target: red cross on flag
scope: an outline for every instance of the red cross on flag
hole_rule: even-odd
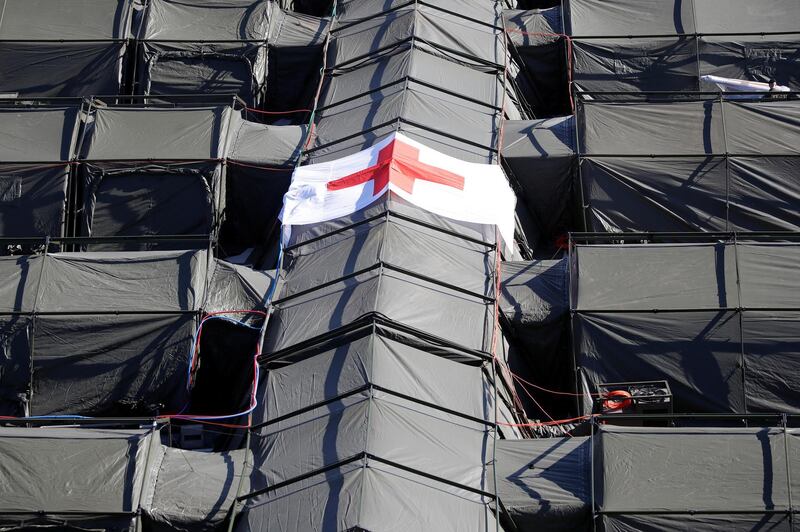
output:
[[[513,242],[515,197],[501,168],[497,165],[471,163],[446,155],[398,133],[394,133],[366,150],[329,162],[300,166],[295,169],[290,187],[284,198],[281,219],[284,225],[300,225],[323,222],[353,213],[364,208],[389,191],[417,206],[439,215],[458,220],[497,226],[507,246]]]

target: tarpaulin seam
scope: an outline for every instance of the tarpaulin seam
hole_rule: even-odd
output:
[[[375,323],[379,325],[383,325],[392,330],[411,335],[416,338],[464,353],[486,361],[491,360],[491,355],[481,350],[466,347],[449,340],[424,331],[393,320],[378,312],[373,311],[365,314],[348,324],[272,353],[270,358],[277,358],[284,357],[288,353],[295,353],[330,339],[334,339],[343,331],[347,331]]]

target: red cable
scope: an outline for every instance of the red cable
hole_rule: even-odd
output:
[[[510,370],[498,360],[496,353],[497,338],[499,335],[500,324],[499,323],[499,295],[501,292],[501,284],[502,268],[500,258],[500,237],[497,228],[495,230],[495,259],[494,314],[493,332],[492,336],[491,349],[492,360],[495,367],[495,372],[501,369],[511,374]],[[520,399],[512,382],[506,382],[512,397],[514,403],[520,412],[524,412],[524,407]]]
[[[550,421],[552,422],[547,422],[525,423],[517,424],[501,422],[496,422],[500,425],[508,426],[513,427],[532,427],[553,426],[567,423],[589,419],[597,416],[600,414],[592,414],[572,418]]]
[[[558,391],[545,388],[532,383],[515,374],[511,373],[516,379],[525,384],[534,388],[550,393],[558,395],[562,395],[576,397],[582,397],[585,395],[583,394],[568,392]],[[589,393],[590,396],[602,397],[604,394],[596,393]]]
[[[230,314],[237,314],[250,313],[260,315],[265,318],[268,314],[264,311],[252,310],[232,310],[228,311],[218,311],[205,314],[201,320],[198,330],[197,339],[192,348],[198,353],[199,349],[202,332],[203,323],[210,317],[217,315]],[[193,371],[196,359],[197,361],[197,357],[193,357],[192,366]],[[260,355],[260,345],[258,345],[257,350],[258,352],[256,356]]]
[[[527,395],[534,403],[552,422],[556,421],[540,404],[529,391],[525,387],[523,389]],[[573,435],[569,431],[562,429],[566,435],[571,436]]]
[[[241,429],[247,429],[251,428],[252,424],[251,423],[245,424],[232,424],[224,423],[209,421],[201,419],[192,419],[174,418],[177,419],[181,419],[186,421],[190,421],[209,425],[218,426],[226,428]],[[175,417],[166,416],[157,418],[158,419],[166,419],[170,420]]]

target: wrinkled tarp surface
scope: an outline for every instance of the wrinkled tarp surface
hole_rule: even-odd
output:
[[[0,431],[0,525],[4,530],[17,528],[20,522],[33,520],[35,524],[50,524],[55,527],[68,521],[76,525],[107,530],[129,530],[136,517],[148,481],[153,481],[153,465],[147,460],[153,444],[158,445],[150,431],[66,428],[28,428],[2,427]]]
[[[493,253],[491,244],[476,239],[472,232],[487,228],[463,228],[470,238],[437,229],[438,218],[422,214],[423,222],[386,212],[395,201],[390,196],[364,211],[329,223],[293,228],[286,244],[275,314],[270,321],[264,350],[269,370],[259,389],[260,405],[254,415],[255,430],[250,441],[255,463],[251,480],[254,491],[248,494],[238,525],[240,530],[275,528],[284,530],[386,528],[386,515],[391,515],[391,526],[406,529],[434,528],[438,530],[493,529],[493,517],[484,492],[490,488],[485,471],[493,441],[486,421],[494,418],[493,391],[482,352],[490,349]],[[500,419],[514,419],[506,407],[507,394],[497,393],[505,405],[497,408]]]
[[[226,518],[237,492],[244,467],[245,450],[215,453],[171,448],[161,444],[159,431],[61,427],[39,428],[20,428],[0,427],[0,454],[3,458],[0,468],[0,528],[14,531],[22,520],[37,525],[63,526],[67,524],[88,529],[160,531],[164,530],[205,531],[217,529]],[[242,489],[247,490],[247,477]]]
[[[103,108],[95,110],[92,127],[82,149],[89,163],[83,166],[84,186],[84,229],[87,235],[97,236],[209,234],[221,207],[218,202],[224,194],[219,159],[225,156],[227,128],[230,122],[231,108],[218,106],[205,108],[169,109]],[[119,249],[120,243],[94,246],[94,249]],[[142,245],[133,244],[135,250]]]
[[[1,333],[4,339],[0,364],[1,405],[8,415],[19,415],[27,408],[27,414],[44,415],[63,414],[148,413],[185,404],[185,375],[197,314],[201,310],[231,310],[259,308],[271,282],[268,274],[217,260],[209,263],[204,251],[177,251],[172,252],[72,253],[0,258]]]
[[[767,1],[681,0],[573,0],[564,4],[565,30],[561,31],[561,14],[548,9],[506,12],[513,39],[540,92],[546,94],[549,88],[557,87],[557,94],[566,95],[569,89],[564,81],[568,67],[573,66],[572,78],[578,90],[607,92],[620,91],[678,91],[717,90],[715,86],[700,81],[700,76],[709,75],[765,82],[774,77],[780,84],[797,87],[800,80],[796,66],[800,53],[797,22],[800,17],[800,7],[792,0]],[[572,62],[565,61],[563,50],[572,49]],[[568,45],[557,34],[566,34],[571,38]],[[546,108],[554,108],[551,99]]]
[[[534,246],[551,244],[560,235],[575,226],[574,215],[576,200],[574,195],[577,159],[575,149],[575,119],[571,116],[550,119],[507,121],[504,126],[503,149],[503,161],[510,170],[511,183],[522,189],[516,191],[519,199],[518,210],[524,205],[529,212],[538,234],[535,238],[527,237]]]
[[[569,277],[567,259],[554,260],[524,261],[507,261],[502,263],[500,310],[509,328],[506,335],[511,347],[508,356],[509,367],[519,378],[550,389],[569,390],[574,386],[574,373],[567,348],[569,316],[568,287]],[[537,402],[557,401],[560,397],[539,397],[536,402],[529,397],[527,386],[517,381],[518,394],[529,417],[533,419],[542,414]],[[560,407],[572,408],[572,404],[565,401]]]
[[[69,96],[114,95],[122,92],[123,57],[127,49],[126,39],[132,34],[133,0],[83,0],[79,2],[53,2],[45,0],[4,0],[2,4],[3,15],[0,19],[0,80],[0,93],[15,93],[21,96]]]
[[[796,429],[764,428],[685,428],[629,427],[598,424],[593,438],[552,438],[499,442],[497,452],[498,494],[520,532],[539,530],[592,530],[592,492],[598,517],[595,525],[606,531],[663,530],[749,530],[763,526],[773,530],[791,530],[789,515],[789,485],[793,493],[798,487],[796,460],[800,451],[800,432]]]
[[[800,107],[799,102],[702,102],[619,103],[585,102],[579,116],[582,157],[580,172],[583,185],[588,229],[594,231],[785,231],[800,229],[800,219],[792,206],[800,202],[800,190],[793,176],[797,174]]]
[[[791,530],[789,511],[789,474],[793,493],[799,488],[794,465],[787,469],[787,458],[795,464],[800,442],[797,429],[743,428],[687,428],[681,429],[626,427],[600,426],[595,454],[595,477],[603,483],[596,487],[598,508],[609,513],[601,517],[606,530],[625,530],[690,528],[694,530],[747,529],[766,527],[775,530]],[[734,512],[752,512],[752,515],[738,515]],[[647,483],[649,489],[641,489],[643,481]],[[669,512],[686,512],[673,515]]]
[[[340,231],[327,238],[299,242],[286,252],[284,279],[285,287],[276,303],[276,311],[270,321],[265,352],[278,351],[347,325],[367,315],[377,313],[397,322],[474,349],[487,350],[490,342],[492,304],[485,298],[493,290],[486,274],[492,269],[488,246],[394,217],[381,218]],[[306,320],[311,308],[317,318],[313,323]]]
[[[317,115],[316,134],[310,146],[310,159],[315,162],[334,159],[363,149],[389,133],[399,130],[435,149],[468,161],[487,162],[494,160],[499,122],[498,109],[503,103],[503,86],[498,77],[504,65],[504,50],[500,45],[502,28],[499,4],[461,6],[475,20],[470,20],[438,3],[427,5],[414,3],[406,5],[369,2],[356,6],[351,2],[343,5],[339,25],[331,35],[327,64],[331,70],[325,77]],[[514,115],[516,106],[509,104],[509,114]]]
[[[794,101],[706,101],[644,102],[583,101],[579,103],[576,127],[571,117],[506,123],[503,158],[521,199],[518,210],[527,206],[530,222],[522,224],[532,248],[546,250],[565,232],[586,223],[586,230],[604,232],[635,231],[797,231],[800,227],[800,219],[794,205],[800,202],[800,190],[794,177],[800,170],[797,146],[800,141],[800,102]],[[583,217],[579,209],[583,201]]]
[[[568,438],[547,438],[527,440],[502,440],[498,442],[496,454],[497,491],[501,501],[520,532],[579,530],[589,530],[591,521],[591,486],[590,481],[591,451],[589,438],[583,437]]]
[[[275,221],[308,127],[267,125],[249,121],[230,106],[197,106],[181,108],[91,106],[81,120],[78,106],[51,106],[0,108],[0,230],[3,236],[61,236],[64,219],[80,209],[84,236],[121,236],[207,234],[215,222],[222,221],[222,242],[229,256],[265,240]],[[187,247],[186,241],[149,243],[94,243],[91,250],[108,250]],[[74,179],[81,180],[82,203],[65,212],[66,192]]]
[[[79,125],[77,107],[67,106],[42,109],[0,109],[0,235],[10,237],[17,236],[61,235],[65,214],[65,207],[69,169],[68,162],[75,150]]]
[[[197,532],[217,530],[226,518],[242,482],[242,492],[247,490],[247,476],[242,480],[246,450],[237,450],[218,453],[186,450],[162,446],[160,450],[163,455],[146,501],[143,505],[145,531],[151,532],[177,530]]]
[[[140,94],[169,95],[199,93],[239,95],[249,107],[260,106],[268,102],[280,111],[298,108],[297,104],[304,105],[321,59],[321,46],[328,29],[328,20],[281,10],[276,2],[249,0],[216,0],[212,2],[190,3],[177,0],[152,0],[149,4],[138,59],[138,90]]]
[[[800,338],[796,333],[800,314],[797,290],[786,288],[800,286],[796,265],[800,252],[800,247],[793,243],[740,243],[705,244],[577,245],[573,253],[572,300],[575,356],[584,390],[593,392],[597,383],[667,380],[674,395],[676,412],[799,412],[800,384],[794,370],[800,362]],[[587,394],[584,408],[592,408]]]
[[[795,21],[800,17],[800,6],[791,0],[771,2],[674,0],[665,2],[650,0],[642,2],[627,0],[575,0],[568,3],[567,26],[573,38],[575,54],[575,81],[581,89],[592,91],[715,90],[711,87],[699,85],[698,76],[709,74],[761,82],[773,78],[794,87],[800,79],[795,66],[800,50]]]

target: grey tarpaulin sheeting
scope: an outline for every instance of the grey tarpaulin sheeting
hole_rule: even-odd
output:
[[[35,346],[31,363],[33,374],[27,377],[32,385],[29,408],[30,414],[98,414],[109,411],[136,412],[158,410],[160,404],[179,408],[185,400],[185,369],[188,362],[188,352],[195,326],[193,311],[199,308],[205,296],[206,257],[204,252],[184,252],[51,254],[39,259],[45,267],[38,278],[25,271],[27,290],[34,291],[36,308],[27,311],[56,312],[60,315],[38,315],[32,334]],[[17,352],[11,358],[27,357],[28,352]],[[124,314],[139,310],[143,315]]]
[[[590,442],[588,437],[548,438],[526,440],[502,440],[497,443],[496,466],[499,496],[519,532],[590,530],[591,517]]]
[[[704,531],[719,530],[791,530],[789,489],[795,493],[800,485],[795,474],[798,449],[797,431],[771,428],[689,428],[681,429],[602,426],[598,430],[595,452],[597,503],[603,528],[612,531],[692,529]],[[790,475],[787,459],[792,462]]]
[[[689,101],[668,103],[621,102],[581,102],[578,115],[579,146],[581,155],[616,155],[621,156],[663,154],[676,155],[705,155],[725,153],[725,130],[722,121],[722,109],[717,101]],[[739,133],[753,140],[765,132],[777,133],[781,129],[778,123],[763,123],[767,130]],[[724,105],[726,111],[736,106],[727,101]],[[729,135],[733,130],[732,124],[726,124]]]
[[[277,3],[271,2],[271,12],[268,42],[267,89],[265,107],[270,110],[282,112],[311,106],[319,80],[319,72],[323,62],[322,52],[324,43],[330,29],[330,19],[316,17],[277,8]],[[302,113],[299,120],[306,123],[308,114]]]
[[[726,141],[729,155],[796,155],[800,153],[796,140],[800,133],[800,101],[714,101],[708,100],[664,103],[606,102],[582,102],[578,120],[581,155],[646,155],[661,154],[684,155],[724,155]]]
[[[493,291],[486,277],[491,268],[491,256],[486,246],[397,218],[382,217],[371,224],[363,224],[323,239],[312,241],[286,252],[284,281],[287,286],[275,302],[276,310],[271,319],[265,347],[266,352],[278,351],[347,325],[365,316],[376,313],[400,323],[474,349],[488,350],[490,341],[492,304],[484,297]],[[306,318],[312,307],[316,319],[311,322]],[[437,281],[452,285],[443,287]]]
[[[94,107],[91,134],[85,141],[83,148],[85,158],[91,160],[129,160],[164,159],[168,161],[176,159],[201,160],[222,157],[225,153],[226,131],[232,110],[225,106],[192,107],[181,108]]]
[[[282,367],[276,362],[276,367],[270,370],[263,389],[263,407],[256,412],[256,422],[278,418],[302,409],[306,406],[322,402],[327,397],[335,397],[353,392],[370,383],[408,396],[480,419],[491,415],[490,379],[475,362],[468,364],[425,351],[383,334],[368,334],[353,339],[345,345],[331,347],[311,357],[298,356],[280,361],[284,363],[292,363]],[[427,381],[431,375],[450,375],[450,379],[440,379],[433,385]]]
[[[624,0],[575,0],[564,3],[566,33],[572,37],[573,81],[580,91],[662,91],[717,90],[715,86],[700,82],[699,76],[708,74],[762,82],[774,77],[779,83],[796,87],[800,81],[796,66],[800,51],[800,39],[795,21],[800,17],[800,7],[791,0],[750,2],[739,0],[734,2],[695,0],[644,1]],[[527,63],[534,76],[553,82],[566,74],[567,62],[553,53],[554,39],[541,38],[525,48],[525,55],[533,60]],[[543,16],[549,10],[531,10],[527,16],[509,10],[512,31],[543,32],[553,25],[547,21],[560,19],[556,15]]]
[[[276,406],[261,400],[250,445],[254,455],[253,492],[247,494],[238,522],[238,530],[418,530],[494,530],[495,522],[486,471],[494,438],[485,416],[487,392],[498,397],[497,409],[491,404],[489,415],[509,424],[519,420],[501,376],[494,382],[488,362],[494,326],[493,276],[495,228],[439,218],[398,201],[390,193],[359,213],[318,224],[294,227],[285,241],[284,263],[263,352],[269,369],[259,388],[259,397],[278,397]],[[443,1],[427,5],[369,1],[344,4],[339,20],[334,21],[321,96],[309,152],[311,162],[330,160],[363,149],[397,129],[440,151],[469,161],[494,162],[503,95],[498,79],[505,63],[499,5],[465,5],[465,17]],[[505,339],[494,337],[501,368],[505,366]],[[517,427],[503,426],[504,435],[520,435]]]
[[[80,3],[51,2],[44,0],[3,0],[0,24],[0,93],[16,93],[22,96],[56,96],[115,95],[121,92],[123,58],[127,47],[126,40],[131,35],[132,0],[87,0]]]
[[[14,236],[61,235],[63,230],[67,184],[70,170],[68,162],[74,152],[79,127],[77,107],[65,107],[0,109],[0,197],[0,234],[7,237]]]
[[[185,375],[191,341],[196,325],[195,317],[200,308],[234,310],[259,307],[269,286],[270,274],[219,261],[208,262],[204,251],[175,251],[171,252],[83,253],[50,254],[46,256],[3,257],[0,261],[4,282],[0,284],[0,294],[5,294],[2,323],[3,348],[0,360],[3,408],[11,414],[83,414],[154,412],[165,405],[180,408],[186,400]],[[207,276],[211,287],[206,290]],[[39,312],[34,322],[31,315]]]
[[[538,116],[547,116],[570,113],[570,109],[568,77],[566,68],[568,47],[563,37],[564,33],[561,8],[558,6],[545,9],[519,10],[505,10],[504,15],[506,30],[523,67],[518,74],[517,82],[520,87],[532,87],[526,95]]]
[[[221,260],[214,260],[209,271],[209,289],[202,307],[207,312],[227,310],[258,309],[263,307],[266,303],[265,299],[275,275],[274,270],[255,270],[246,265],[235,264]]]
[[[588,37],[610,35],[622,36],[637,35],[641,36],[671,34],[759,33],[766,31],[773,33],[798,31],[797,21],[800,16],[800,6],[792,0],[759,1],[733,0],[570,0],[567,5],[572,35]]]
[[[485,350],[489,348],[491,332],[491,305],[485,301],[410,275],[379,267],[372,270],[318,289],[307,294],[276,302],[277,310],[270,321],[270,328],[275,331],[267,340],[268,351],[277,351],[347,325],[365,316],[376,313],[426,333],[474,348]],[[310,322],[307,318],[312,309],[316,320]]]
[[[551,7],[553,8],[524,10],[512,9],[504,10],[503,15],[509,37],[517,47],[526,47],[551,42],[564,33],[563,28],[562,13],[560,7]]]
[[[291,365],[277,366],[268,372],[263,394],[263,405],[254,422],[270,421],[253,434],[254,451],[253,488],[276,487],[249,498],[240,520],[239,530],[273,529],[290,530],[342,530],[357,526],[367,529],[385,529],[388,522],[395,529],[464,530],[479,525],[493,530],[494,517],[484,505],[487,501],[479,495],[444,483],[440,479],[490,491],[490,481],[481,465],[488,457],[491,436],[480,422],[459,416],[455,412],[484,419],[493,412],[491,385],[482,367],[447,359],[378,334],[369,334],[318,354],[295,359]],[[404,470],[385,461],[393,462],[417,471]],[[431,507],[421,506],[420,493]],[[342,461],[341,467],[323,469]],[[276,483],[289,481],[283,488]]]
[[[302,142],[308,130],[308,126],[279,126],[262,124],[239,119],[234,115],[229,134],[230,144],[228,156],[233,161],[247,164],[292,169],[300,154]]]
[[[486,476],[481,460],[486,458],[491,436],[483,423],[469,420],[379,390],[364,391],[294,415],[287,419],[274,422],[253,434],[254,467],[257,471],[253,479],[254,488],[262,488],[295,479],[364,452],[463,486],[486,490],[491,489],[490,478]]]
[[[220,213],[220,202],[224,195],[224,181],[219,159],[225,157],[228,129],[232,110],[227,106],[176,109],[99,108],[94,111],[92,124],[83,148],[84,209],[83,220],[85,234],[96,236],[209,234]],[[92,249],[118,249],[122,244],[101,244]],[[142,244],[133,244],[135,250]]]
[[[236,94],[252,107],[263,105],[271,100],[266,98],[268,93],[275,96],[277,109],[282,111],[304,105],[308,90],[289,92],[279,86],[309,87],[317,71],[322,42],[327,32],[327,20],[280,10],[277,3],[251,0],[219,0],[194,4],[173,0],[152,0],[149,4],[138,60],[138,90],[140,94],[166,95],[198,92],[216,94]],[[267,79],[275,81],[274,91]]]
[[[553,260],[502,262],[500,310],[510,328],[506,333],[511,346],[508,359],[510,370],[523,379],[552,389],[565,390],[572,388],[574,378],[572,358],[565,348],[567,339],[569,310],[568,293],[568,260]],[[534,418],[543,414],[538,406],[530,400],[522,384],[518,384],[519,394],[529,418]],[[538,397],[548,411],[555,401],[560,398],[549,396]],[[572,404],[560,405],[569,408]]]
[[[539,236],[532,230],[528,240],[540,246],[550,244],[565,226],[576,227],[581,194],[585,202],[584,212],[587,231],[757,231],[798,230],[800,222],[793,204],[797,203],[800,191],[793,176],[797,173],[800,108],[797,101],[688,101],[660,103],[585,101],[578,106],[577,131],[580,166],[575,165],[574,140],[569,131],[570,117],[540,121],[509,121],[504,142],[504,160],[524,193],[524,201],[532,215],[531,225],[539,225]]]
[[[500,27],[492,28],[463,18],[459,13],[451,13],[423,5],[406,5],[388,13],[376,13],[377,9],[383,10],[383,5],[374,4],[372,17],[358,22],[351,26],[345,26],[335,34],[336,39],[331,44],[331,63],[337,66],[360,57],[368,52],[396,45],[413,35],[424,41],[422,49],[435,50],[437,45],[446,46],[478,59],[502,64],[503,53],[498,38]],[[495,9],[482,10],[474,14],[479,21],[494,23],[499,19],[499,11]],[[391,32],[384,31],[391,24]]]
[[[539,530],[592,530],[592,512],[598,513],[594,524],[599,530],[614,531],[659,530],[749,530],[765,528],[772,530],[791,530],[789,485],[793,493],[799,488],[797,460],[800,455],[800,432],[796,429],[764,428],[683,428],[627,427],[598,424],[593,438],[556,438],[499,442],[497,453],[498,494],[520,532]]]
[[[573,191],[576,161],[575,148],[575,117],[568,116],[543,120],[511,121],[505,122],[502,155],[504,163],[510,168],[513,179],[522,189],[518,194],[521,198],[518,209],[523,205],[527,207],[538,230],[540,242],[528,237],[530,243],[549,245],[570,227],[574,227],[572,220],[575,200]]]
[[[246,450],[237,450],[217,453],[185,450],[176,448],[162,447],[163,456],[159,468],[142,505],[144,528],[147,532],[168,531],[203,531],[218,530],[226,518],[237,492],[243,471]],[[245,476],[243,490],[247,489],[247,477]]]
[[[0,520],[0,530],[18,530],[22,524],[62,526],[66,523],[87,528],[117,531],[133,530],[136,517],[147,483],[154,480],[153,447],[158,447],[157,435],[147,430],[124,430],[57,428],[5,428],[0,428]]]
[[[487,256],[487,245],[444,233],[414,222],[390,215],[388,221],[385,216],[366,222],[320,240],[305,242],[300,240],[295,248],[287,251],[285,257],[287,285],[281,295],[287,296],[310,289],[374,265],[380,261],[483,295],[493,292],[489,276],[491,269],[491,258]]]
[[[491,226],[456,220],[437,215],[408,203],[395,194],[389,193],[368,207],[351,215],[315,224],[292,226],[288,239],[285,243],[285,248],[328,235],[334,231],[346,229],[355,224],[380,215],[387,216],[394,222],[403,218],[411,218],[410,223],[420,222],[424,225],[432,225],[445,231],[455,233],[466,239],[471,239],[490,244],[495,242],[496,230]]]
[[[340,24],[351,23],[374,17],[378,13],[405,7],[405,0],[340,0],[337,5],[337,19]],[[492,20],[496,16],[498,8],[494,2],[469,2],[459,7],[458,13],[466,17],[470,17],[477,20],[486,21]],[[425,2],[430,6],[443,9],[453,8],[449,0],[432,0]]]
[[[216,0],[212,2],[190,3],[173,0],[153,0],[149,2],[137,60],[137,93],[155,95],[188,94],[195,92],[218,94],[237,94],[251,106],[260,105],[266,89],[267,47],[270,3],[250,0]]]
[[[291,531],[326,530],[469,530],[496,531],[495,518],[488,508],[486,498],[474,493],[445,491],[439,482],[367,458],[355,461],[255,497],[252,504],[243,510],[238,530],[276,530]]]
[[[288,188],[293,170],[299,158],[302,145],[308,130],[307,126],[279,126],[262,124],[239,119],[238,115],[233,115],[229,135],[228,162],[224,219],[222,229],[223,246],[228,252],[264,241],[269,231],[276,227],[276,220],[282,205],[283,196]]]
[[[240,531],[267,527],[284,530],[386,528],[374,520],[389,513],[393,527],[401,529],[434,528],[448,530],[492,526],[493,518],[485,492],[492,492],[485,472],[493,439],[486,423],[495,417],[493,382],[485,358],[471,350],[490,350],[487,324],[493,253],[490,246],[385,212],[394,201],[390,198],[360,213],[326,224],[293,228],[286,247],[276,312],[271,319],[265,345],[268,369],[259,389],[260,405],[254,416],[252,492],[248,494],[238,522]],[[506,390],[498,390],[498,419],[513,420]],[[312,304],[315,320],[307,319]],[[406,511],[411,503],[417,511]],[[515,429],[503,427],[511,435]]]
[[[325,77],[316,127],[309,154],[312,161],[323,161],[341,157],[368,147],[378,139],[398,129],[425,144],[450,155],[476,162],[492,160],[497,141],[498,112],[503,100],[503,85],[497,81],[504,62],[504,52],[499,43],[501,13],[496,5],[485,8],[470,8],[474,21],[463,18],[457,14],[421,4],[397,5],[388,13],[385,3],[368,3],[357,7],[348,4],[344,7],[342,27],[332,34],[327,60],[330,71]],[[509,114],[513,117],[517,107],[509,103]],[[455,84],[464,92],[456,93],[451,90]]]
[[[703,2],[680,0],[570,0],[567,5],[566,16],[568,26],[573,36],[599,37],[611,35],[618,36],[640,35],[644,36],[656,35],[694,33],[693,12],[694,4]],[[725,9],[717,9],[717,14]]]
[[[698,89],[696,55],[696,47],[684,37],[641,38],[573,39],[573,80],[575,88],[585,91],[689,91]]]
[[[500,309],[513,326],[521,328],[536,328],[551,325],[558,322],[567,315],[569,309],[568,294],[568,272],[566,258],[557,260],[523,261],[506,261],[502,263],[502,272],[501,285],[502,295]]]
[[[138,413],[180,409],[186,401],[185,376],[192,336],[196,325],[192,316],[94,316],[56,316],[37,319],[34,333],[35,349],[32,359],[33,369],[32,387],[29,410],[34,415],[65,415],[69,414],[112,415],[116,412],[127,415]]]
[[[161,445],[159,431],[61,427],[43,428],[18,428],[2,427],[0,431],[0,454],[3,458],[0,468],[0,530],[19,530],[22,523],[32,526],[69,526],[116,531],[142,530],[153,532],[164,530],[199,531],[217,530],[227,516],[242,478],[246,449],[218,453],[184,450]],[[246,476],[243,480],[245,491],[249,483]]]
[[[3,163],[30,162],[52,163],[70,160],[73,154],[78,130],[78,106],[50,106],[45,108],[25,107],[0,108],[0,159]]]
[[[206,234],[221,219],[224,224],[223,248],[229,255],[262,241],[274,223],[307,132],[307,126],[276,126],[247,121],[232,106],[195,106],[182,108],[148,107],[108,107],[95,102],[81,121],[78,106],[13,107],[0,110],[0,160],[0,224],[4,236],[61,236],[65,215],[66,192],[70,178],[83,181],[81,205],[71,206],[67,216],[79,209],[84,235],[103,236]],[[140,249],[142,244],[92,244],[92,250],[128,248]],[[167,243],[143,245],[163,248]],[[78,135],[82,125],[86,135]],[[76,157],[80,164],[69,164]]]
[[[492,148],[496,142],[497,113],[490,107],[462,99],[410,81],[407,88],[400,82],[372,93],[340,102],[336,101],[320,110],[318,114],[320,122],[312,146],[316,148],[313,155],[315,161],[335,159],[366,148],[382,137],[396,129],[398,121],[414,122],[400,128],[403,132],[426,145],[453,156],[475,162],[487,162],[488,149],[475,148],[474,144]],[[384,85],[382,70],[386,67],[381,66],[373,71],[366,67],[348,73],[346,83],[364,87],[364,91]],[[465,69],[465,74],[455,74],[463,80],[465,88],[471,86],[468,80],[474,80],[476,75],[469,69]],[[487,77],[491,87],[496,85],[495,77],[477,74],[478,78]],[[457,132],[462,141],[437,132],[453,133]],[[446,113],[449,121],[443,122],[438,119],[438,113]],[[364,131],[377,128],[365,134],[353,137],[352,132]],[[427,57],[423,52],[406,52],[416,57]],[[427,62],[434,66],[438,60],[432,59]],[[446,60],[440,69],[448,67]]]
[[[795,332],[800,316],[797,291],[786,288],[800,285],[795,266],[800,252],[797,244],[744,242],[739,243],[619,245],[575,246],[572,261],[573,324],[575,353],[581,384],[585,392],[594,391],[597,383],[641,381],[667,379],[675,397],[675,409],[679,412],[799,412],[800,383],[794,370],[800,355],[800,338]],[[585,397],[584,409],[591,409],[590,397]]]
[[[731,101],[694,101],[666,103],[583,102],[579,109],[578,118],[581,153],[580,178],[583,188],[587,229],[594,231],[743,231],[797,230],[800,226],[797,210],[792,207],[800,198],[800,190],[794,177],[799,169],[800,105],[794,101],[737,102]]]

